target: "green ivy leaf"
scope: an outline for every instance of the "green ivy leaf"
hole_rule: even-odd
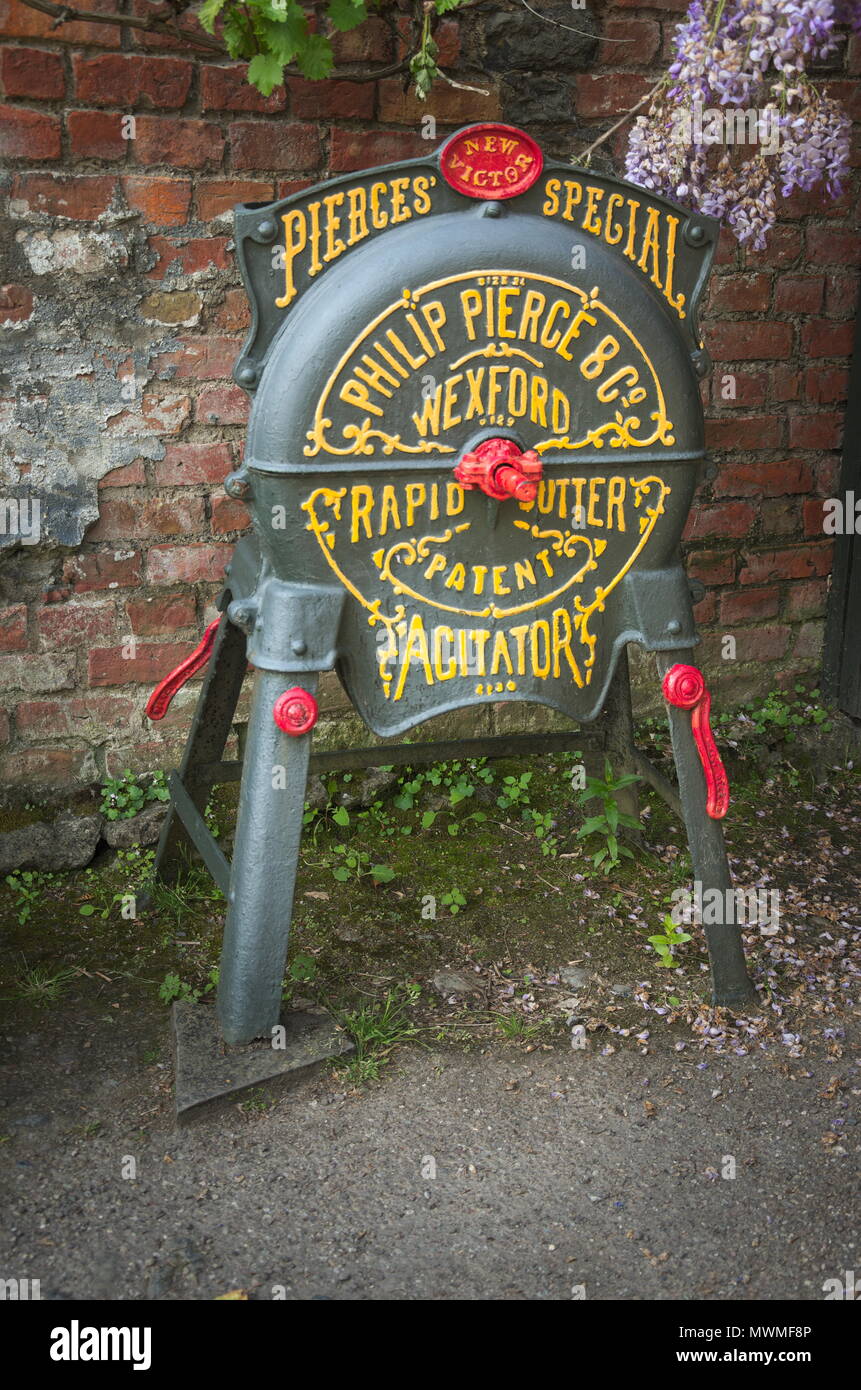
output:
[[[206,0],[199,11],[197,16],[202,28],[209,33],[213,33],[216,19],[228,0]]]
[[[300,70],[304,76],[312,80],[319,80],[328,76],[334,65],[333,53],[329,40],[324,36],[316,34],[310,34],[297,56],[297,62]]]
[[[275,88],[279,86],[282,80],[283,70],[283,65],[279,57],[271,53],[255,55],[249,64],[247,76],[249,83],[258,89],[263,96],[269,96]]]
[[[367,17],[367,10],[362,0],[355,4],[353,0],[329,0],[328,11],[328,17],[335,28],[343,33],[359,26]]]

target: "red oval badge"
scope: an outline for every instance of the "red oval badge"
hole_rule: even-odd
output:
[[[439,157],[442,176],[457,191],[469,197],[498,200],[517,196],[527,191],[540,175],[543,165],[543,155],[537,143],[519,129],[498,123],[482,123],[467,128],[453,135],[441,148]]]

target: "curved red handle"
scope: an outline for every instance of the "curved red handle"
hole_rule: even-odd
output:
[[[217,618],[208,626],[200,643],[193,653],[157,685],[146,704],[146,713],[151,720],[156,721],[162,719],[166,713],[174,696],[191,677],[208,663],[221,619]]]
[[[513,440],[495,437],[484,441],[473,451],[465,453],[454,469],[454,476],[466,490],[478,488],[496,501],[512,497],[523,502],[530,502],[536,497],[542,474],[542,460],[534,449],[522,452]]]
[[[676,663],[664,676],[662,688],[665,699],[674,706],[692,711],[692,730],[703,768],[707,790],[706,811],[712,819],[721,819],[726,815],[730,798],[728,778],[712,734],[709,721],[711,698],[702,673],[697,667]]]

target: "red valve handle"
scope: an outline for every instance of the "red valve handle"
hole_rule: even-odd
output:
[[[309,732],[317,722],[319,710],[316,700],[310,693],[299,687],[293,687],[278,697],[273,707],[273,717],[277,726],[288,735],[296,737]]]
[[[473,451],[465,453],[454,469],[454,476],[465,489],[479,488],[488,496],[498,501],[512,496],[523,502],[533,501],[537,493],[537,485],[542,476],[542,461],[534,450],[522,452],[513,440],[496,437],[484,441]]]
[[[663,694],[668,703],[680,708],[692,710],[692,730],[704,772],[707,790],[706,811],[712,819],[722,819],[727,813],[730,798],[728,778],[712,734],[709,721],[711,698],[701,671],[692,665],[676,664],[665,673],[662,685]]]
[[[158,721],[164,717],[174,696],[188,680],[208,663],[221,618],[217,618],[208,626],[200,643],[193,653],[157,685],[146,704],[146,713],[151,720]]]

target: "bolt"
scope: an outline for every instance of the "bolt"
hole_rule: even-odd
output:
[[[237,379],[240,384],[248,386],[255,384],[257,376],[256,368],[253,365],[249,364],[240,368],[237,374]]]
[[[675,635],[679,633],[681,629],[681,625],[679,621],[675,619],[668,620],[666,631],[672,635]]]
[[[291,647],[293,653],[298,656],[304,655],[307,651],[307,644],[302,638],[292,640]]]
[[[501,204],[495,201],[489,201],[481,207],[480,215],[483,217],[497,218],[501,216],[503,210]]]
[[[276,224],[271,218],[266,218],[257,224],[256,233],[258,238],[265,241],[270,241],[276,236]]]

